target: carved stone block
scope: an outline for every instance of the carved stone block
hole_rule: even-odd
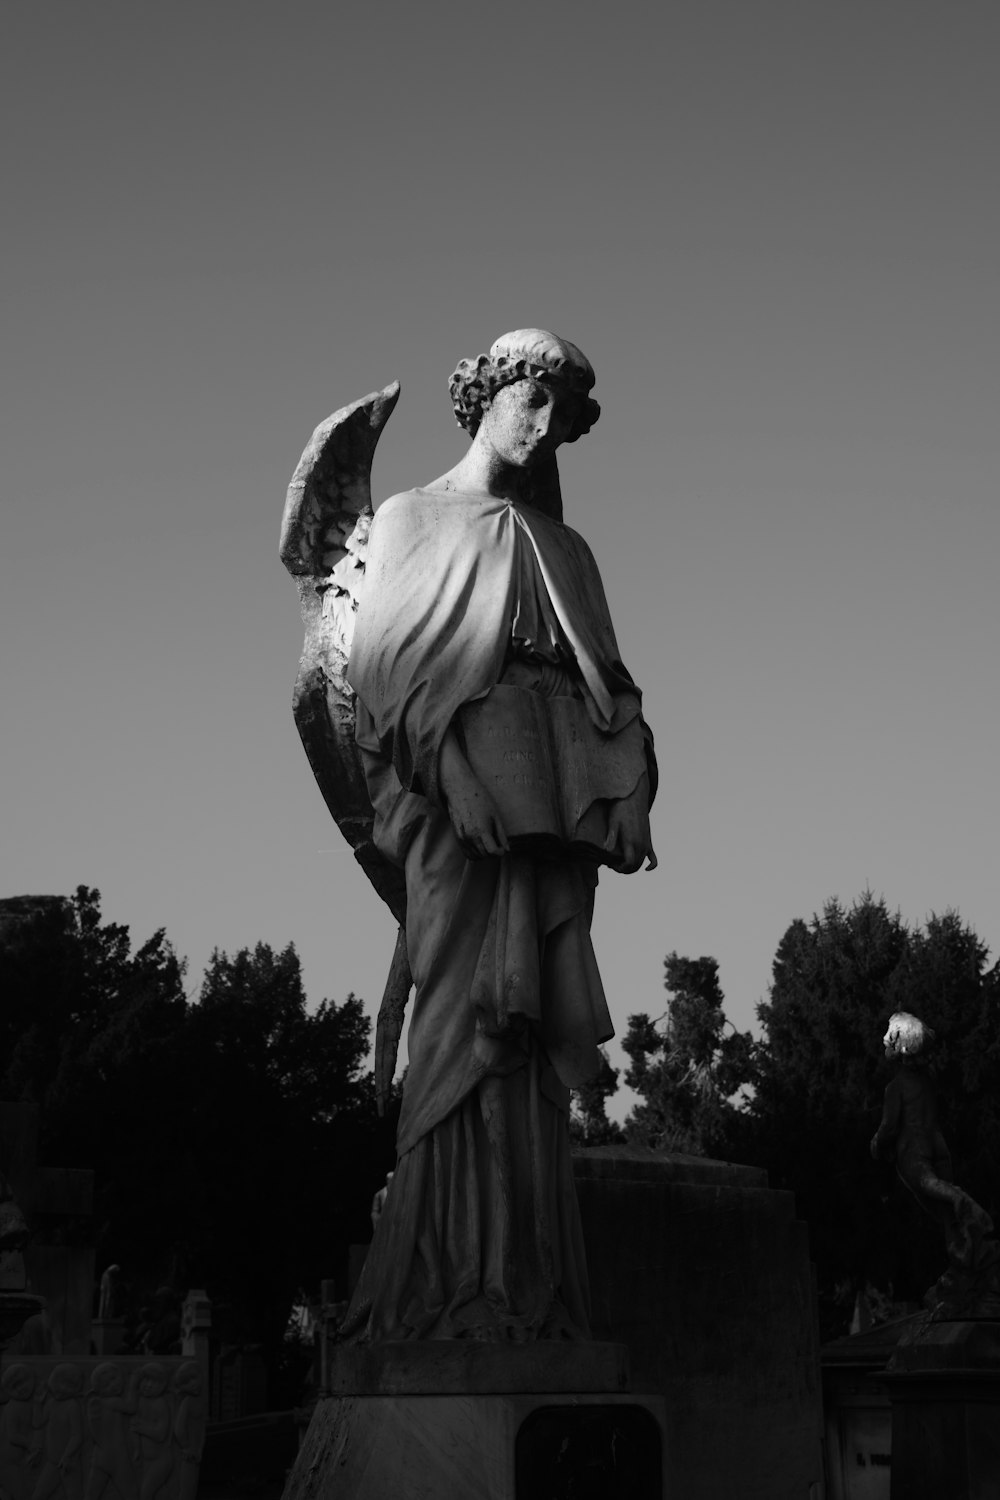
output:
[[[165,1500],[194,1500],[207,1420],[207,1405],[199,1363],[185,1358],[35,1356],[14,1354],[0,1360],[0,1488],[7,1500],[30,1500],[36,1495],[63,1500],[114,1493],[117,1500],[139,1500],[140,1495]]]

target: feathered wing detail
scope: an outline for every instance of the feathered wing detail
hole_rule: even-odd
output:
[[[377,1023],[375,1069],[376,1091],[380,1114],[389,1095],[411,978],[405,943],[406,890],[403,872],[385,860],[372,840],[374,814],[355,737],[355,695],[345,679],[373,515],[369,478],[375,446],[399,396],[398,381],[335,412],[316,428],[298,464],[287,491],[280,543],[280,557],[298,585],[305,637],[293,698],[293,713],[309,762],[333,819],[352,847],[357,860],[399,923],[396,946]]]

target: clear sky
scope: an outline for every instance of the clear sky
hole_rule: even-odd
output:
[[[997,617],[1000,297],[1000,7],[968,0],[490,4],[45,3],[5,12],[2,479],[3,818],[0,895],[99,886],[107,917],[130,924],[137,940],[164,925],[197,983],[212,947],[296,943],[312,1003],[356,992],[376,1007],[393,946],[392,924],[324,811],[289,712],[301,637],[296,591],[276,556],[284,489],[311,430],[327,413],[398,376],[404,391],[374,462],[375,501],[450,468],[464,448],[446,394],[451,369],[509,328],[540,324],[577,341],[596,367],[602,422],[561,459],[566,514],[598,556],[626,662],[643,688],[664,777],[654,817],[658,872],[602,879],[595,937],[613,1015],[662,1010],[662,959],[669,950],[716,956],[732,1021],[750,1026],[780,937],[791,920],[870,887],[913,922],[955,906],[994,950],[999,946]]]

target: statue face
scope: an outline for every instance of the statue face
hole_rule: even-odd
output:
[[[114,1364],[103,1364],[94,1371],[92,1378],[92,1387],[96,1394],[107,1397],[121,1394],[123,1387],[123,1382],[121,1372]]]
[[[150,1364],[143,1367],[139,1383],[139,1393],[146,1397],[153,1397],[162,1395],[166,1388],[167,1380],[166,1373],[160,1365]]]
[[[557,384],[550,384],[527,378],[504,387],[498,391],[484,415],[479,433],[504,461],[518,467],[529,467],[552,456],[571,431],[580,406],[580,397]]]
[[[8,1399],[19,1400],[26,1400],[31,1398],[35,1391],[36,1377],[34,1371],[26,1366],[18,1364],[9,1367],[4,1371],[2,1379],[2,1389],[4,1394]]]
[[[196,1363],[190,1363],[179,1368],[174,1377],[174,1389],[177,1395],[199,1395],[201,1391],[201,1369]]]
[[[82,1389],[83,1381],[82,1373],[78,1367],[66,1364],[62,1364],[55,1367],[51,1372],[47,1382],[50,1393],[57,1399],[67,1399],[80,1393]]]

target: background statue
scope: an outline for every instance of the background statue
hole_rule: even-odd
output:
[[[27,1223],[14,1198],[13,1192],[5,1176],[0,1170],[0,1252],[21,1252],[30,1237]]]
[[[121,1298],[120,1276],[121,1267],[116,1263],[108,1266],[102,1274],[99,1287],[98,1320],[110,1320],[118,1317]]]
[[[894,1159],[897,1174],[919,1203],[943,1228],[950,1268],[925,1298],[929,1305],[940,1307],[951,1317],[961,1310],[968,1312],[985,1295],[996,1298],[996,1278],[1000,1249],[992,1239],[993,1222],[984,1209],[952,1181],[952,1159],[940,1128],[936,1087],[926,1068],[928,1050],[936,1034],[917,1017],[904,1011],[892,1014],[883,1041],[886,1058],[899,1062],[899,1070],[885,1091],[882,1119],[870,1146],[874,1159]]]
[[[281,556],[299,580],[307,638],[296,693],[296,720],[330,809],[401,925],[376,1039],[376,1084],[383,1101],[391,1083],[403,1006],[413,979],[415,990],[395,1174],[344,1330],[362,1339],[463,1338],[513,1341],[588,1334],[588,1290],[568,1144],[569,1091],[598,1073],[600,1045],[613,1031],[589,936],[599,865],[627,873],[655,866],[648,821],[656,777],[651,736],[641,717],[639,692],[621,661],[597,568],[586,543],[564,524],[555,451],[586,433],[599,417],[591,366],[576,346],[541,329],[506,334],[478,359],[461,362],[450,383],[456,417],[473,439],[465,458],[437,481],[386,500],[373,521],[368,484],[372,449],[399,392],[396,386],[345,409],[318,429],[289,487]]]

